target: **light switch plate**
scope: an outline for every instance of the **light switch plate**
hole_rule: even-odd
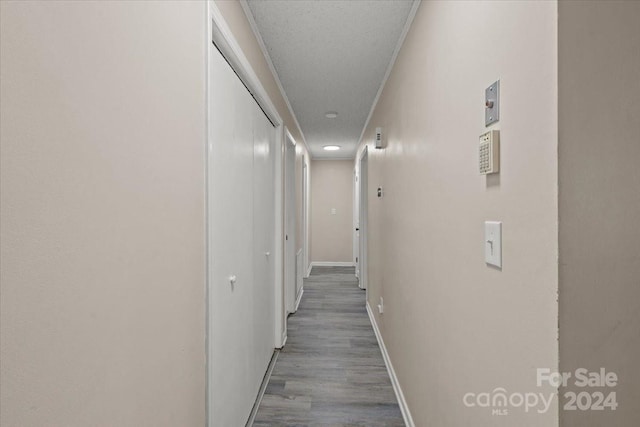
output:
[[[500,81],[498,80],[488,87],[485,91],[485,126],[488,126],[495,122],[499,121],[500,109]]]
[[[485,221],[485,240],[484,244],[485,252],[485,263],[501,268],[502,266],[502,261],[501,244],[502,238],[501,234],[502,230],[502,222],[498,221]]]

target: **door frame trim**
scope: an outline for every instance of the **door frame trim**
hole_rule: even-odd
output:
[[[309,165],[304,155],[302,160],[303,164],[303,182],[302,186],[303,194],[302,200],[303,206],[303,219],[302,217],[303,224],[302,228],[303,238],[303,279],[309,277],[308,271],[310,266],[309,255],[309,241],[310,195],[310,180]]]
[[[283,193],[282,197],[283,209],[283,221],[284,225],[283,232],[283,293],[284,306],[283,310],[285,317],[284,331],[287,331],[286,318],[289,314],[295,313],[296,287],[296,263],[297,235],[296,224],[297,214],[296,191],[296,150],[297,142],[285,125],[285,137],[283,142],[284,148],[284,161],[282,169],[283,173]],[[287,253],[287,249],[284,237],[287,233],[287,219],[289,219],[289,215],[292,215],[293,223],[293,228],[289,236],[292,239],[293,249],[292,253]],[[288,179],[290,179],[293,190],[293,212],[287,212],[287,196],[286,192]],[[288,286],[286,273],[287,263],[287,257],[289,257],[289,262],[293,263],[293,276]],[[288,150],[292,150],[293,158],[292,170],[289,171],[288,165],[287,154]]]
[[[358,159],[359,167],[359,185],[360,189],[359,196],[359,234],[360,237],[359,242],[358,260],[359,264],[359,276],[360,288],[366,290],[366,296],[368,301],[368,220],[368,188],[369,184],[368,175],[368,146],[365,146]],[[366,171],[367,176],[366,181],[363,177],[364,175],[362,168],[362,161],[366,159],[367,170]],[[363,193],[363,181],[367,186]]]

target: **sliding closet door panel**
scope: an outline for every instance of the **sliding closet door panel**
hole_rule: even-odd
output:
[[[210,307],[212,351],[210,365],[212,371],[211,394],[211,416],[214,426],[243,425],[242,416],[248,403],[245,397],[246,393],[247,371],[250,367],[249,350],[246,323],[242,321],[243,305],[251,304],[252,268],[252,254],[249,249],[252,245],[252,148],[252,117],[246,97],[242,95],[237,78],[226,62],[219,55],[213,55],[211,84],[212,96],[211,115],[209,195],[210,203],[210,289],[211,303]]]
[[[275,266],[274,262],[275,242],[275,235],[274,226],[275,221],[274,172],[275,130],[260,108],[254,103],[254,207],[253,214],[254,236],[254,258],[255,288],[252,313],[253,323],[254,342],[262,363],[258,368],[257,376],[258,380],[254,385],[257,394],[263,374],[267,368],[274,349],[273,332],[275,322],[274,287]]]
[[[210,403],[212,426],[244,426],[250,412],[273,351],[274,308],[273,259],[274,244],[273,231],[274,218],[272,153],[275,139],[275,131],[245,87],[218,51],[211,47],[209,165],[209,281],[210,339]]]

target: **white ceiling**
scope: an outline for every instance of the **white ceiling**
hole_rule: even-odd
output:
[[[410,0],[247,0],[248,5],[256,26],[298,121],[313,158],[354,158],[357,144],[375,98],[381,85],[400,39],[414,2]],[[323,145],[335,145],[343,147],[340,151],[331,152],[323,150]],[[334,111],[339,115],[334,119],[325,118],[325,112]]]

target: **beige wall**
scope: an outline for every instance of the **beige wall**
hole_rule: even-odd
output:
[[[311,243],[311,262],[352,262],[353,195],[353,162],[349,160],[316,160],[311,163],[311,211],[310,215]],[[337,210],[335,216],[330,212],[333,207]]]
[[[0,2],[1,7],[1,322],[1,426],[203,426],[205,418],[205,234],[204,208],[205,73],[205,5],[200,2]]]
[[[562,371],[572,372],[579,367],[597,371],[602,367],[617,373],[620,384],[614,389],[598,389],[617,392],[619,406],[616,411],[562,411],[561,426],[633,426],[640,425],[640,304],[640,138],[640,2],[575,2],[561,1],[559,7],[559,116],[560,322],[560,366]]]
[[[466,408],[462,401],[466,392],[491,392],[499,386],[510,392],[554,392],[551,388],[539,389],[536,385],[536,367],[557,368],[557,256],[557,6],[555,2],[469,2],[429,1],[421,5],[363,138],[370,145],[377,126],[383,126],[389,145],[383,150],[369,149],[369,304],[374,308],[383,295],[385,314],[375,316],[417,426],[554,426],[558,421],[556,401],[547,414],[527,413],[514,407],[507,417],[492,416],[490,408]],[[493,127],[501,130],[501,174],[484,178],[478,171],[478,136],[484,132],[484,89],[499,77],[501,81],[501,121]],[[503,270],[485,266],[483,225],[485,220],[503,220]],[[377,185],[386,189],[382,200],[374,195]]]

